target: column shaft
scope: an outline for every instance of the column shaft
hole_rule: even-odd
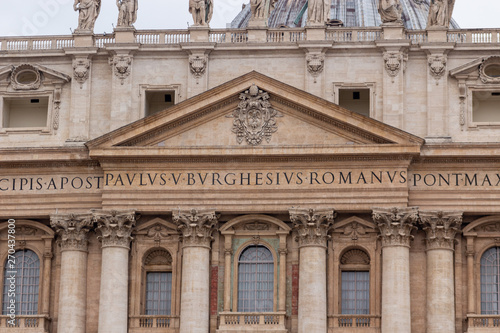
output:
[[[382,333],[411,333],[410,285],[409,250],[407,246],[388,246],[383,248],[382,255],[383,264],[382,285]]]
[[[183,250],[183,256],[181,298],[181,316],[180,333],[209,333],[209,280],[210,278],[209,269],[210,249],[205,247],[185,247]]]
[[[470,314],[474,314],[476,313],[475,306],[476,299],[475,295],[474,274],[474,258],[473,254],[468,254],[467,257],[467,264],[468,294],[468,313]]]
[[[312,332],[317,333],[327,333],[327,308],[326,285],[326,251],[324,247],[310,247],[304,247],[300,248],[299,288],[298,321],[299,324],[298,331],[300,333]]]
[[[453,265],[454,261],[453,251],[448,249],[433,249],[427,251],[427,333],[455,333],[454,277],[454,269]]]
[[[280,268],[279,272],[280,276],[279,277],[279,298],[278,311],[282,312],[286,311],[286,257],[286,250],[280,250]]]
[[[49,315],[50,311],[50,285],[51,269],[52,257],[52,253],[45,253],[44,255],[44,259],[43,282],[43,290],[42,309],[42,313],[48,315]]]
[[[224,281],[224,311],[227,312],[231,310],[231,251],[226,249],[225,256]]]
[[[101,284],[100,292],[98,333],[127,333],[128,321],[128,262],[129,252],[127,248],[119,247],[106,247],[102,249],[102,261]]]

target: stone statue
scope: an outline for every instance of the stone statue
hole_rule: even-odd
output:
[[[330,17],[330,12],[331,0],[309,0],[308,5],[308,20],[307,25],[324,25],[329,21]]]
[[[267,1],[268,0],[251,0],[250,3],[251,9],[252,19],[264,19],[265,17],[265,9]]]
[[[192,14],[194,23],[193,26],[208,26],[212,17],[213,11],[213,0],[189,0],[189,12]]]
[[[427,27],[443,27],[448,28],[450,23],[451,18],[455,0],[431,0]]]
[[[382,23],[402,23],[402,18],[401,16],[402,12],[402,8],[399,0],[379,0],[379,6],[378,11],[381,17]]]
[[[73,7],[75,11],[79,11],[78,26],[77,30],[86,30],[93,31],[95,22],[100,12],[101,6],[101,0],[75,0]]]
[[[117,0],[116,2],[119,12],[117,27],[132,27],[135,22],[137,21],[138,0]]]

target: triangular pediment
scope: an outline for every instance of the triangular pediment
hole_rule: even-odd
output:
[[[463,77],[461,76],[466,77],[472,75],[476,77],[480,76],[479,75],[478,70],[480,65],[484,62],[485,58],[482,57],[467,63],[459,66],[451,70],[450,71],[450,75],[456,78]]]
[[[0,68],[0,86],[11,86],[12,89],[17,90],[36,90],[42,85],[53,85],[57,84],[62,85],[71,81],[71,77],[63,73],[38,64],[26,64],[15,65],[11,65]]]
[[[146,154],[148,149],[156,155],[207,155],[240,153],[245,155],[287,153],[287,151],[298,153],[303,150],[311,151],[312,146],[318,154],[346,151],[352,151],[353,147],[365,147],[369,151],[374,151],[376,147],[410,146],[415,148],[414,154],[425,141],[417,137],[370,118],[354,113],[335,104],[256,72],[251,72],[178,104],[166,110],[133,123],[87,143],[92,156],[101,156],[114,149],[131,152],[139,149]]]

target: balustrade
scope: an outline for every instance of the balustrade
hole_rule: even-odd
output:
[[[159,331],[168,333],[171,332],[177,332],[179,328],[179,317],[173,316],[147,315],[143,315],[141,316],[133,316],[129,317],[129,327],[131,333],[136,332],[148,332],[152,329],[158,329]]]
[[[498,332],[500,329],[500,315],[467,315],[468,329],[468,333],[477,333]]]
[[[10,317],[4,315],[0,317],[0,333],[13,333],[17,332],[28,333],[45,333],[49,332],[50,317],[43,315],[16,315],[15,319],[12,322]]]
[[[259,313],[247,312],[220,312],[220,324],[219,331],[234,329],[238,329],[253,328],[257,330],[261,329],[267,332],[275,330],[281,330],[285,329],[285,312],[268,312],[264,313],[260,312]]]

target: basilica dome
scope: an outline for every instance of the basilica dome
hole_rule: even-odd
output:
[[[331,0],[330,20],[340,20],[344,27],[372,27],[381,25],[380,16],[377,9],[379,0]],[[268,23],[269,27],[274,28],[286,26],[289,27],[301,27],[305,26],[307,18],[307,4],[308,0],[278,0],[273,11],[271,12]],[[406,29],[426,29],[429,7],[429,0],[400,0],[403,11],[402,16],[404,23]],[[248,3],[231,23],[231,28],[243,28],[247,26],[251,15],[250,6]],[[458,23],[451,19],[450,28],[455,29],[459,29]]]

